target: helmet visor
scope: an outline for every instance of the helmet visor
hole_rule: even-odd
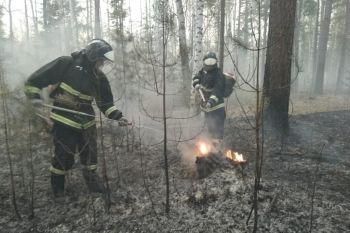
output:
[[[208,66],[212,66],[216,64],[217,62],[218,61],[214,58],[208,58],[204,60],[204,64]]]
[[[114,52],[112,51],[110,51],[106,53],[105,52],[104,57],[105,59],[111,62],[114,62]]]
[[[104,64],[98,68],[103,72],[103,73],[107,75],[108,74],[114,69],[115,65],[112,61],[108,60],[106,60],[102,63]]]

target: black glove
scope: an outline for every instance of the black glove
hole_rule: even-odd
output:
[[[200,82],[200,80],[198,76],[195,76],[192,81],[192,87],[195,88],[196,88],[197,84],[198,86]]]
[[[213,100],[209,98],[209,99],[206,103],[205,108],[211,108],[214,104],[214,100]]]
[[[118,110],[113,111],[108,117],[108,118],[115,120],[118,120],[122,118],[123,116],[122,112]]]

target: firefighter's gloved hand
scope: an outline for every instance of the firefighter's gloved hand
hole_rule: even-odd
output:
[[[128,126],[130,124],[127,119],[126,119],[122,117],[122,119],[121,117],[118,121],[118,125],[121,126]]]
[[[205,108],[209,109],[210,108],[214,105],[214,104],[210,98],[206,103]]]
[[[108,117],[109,119],[118,120],[122,118],[123,116],[122,112],[118,110],[116,110],[114,111],[108,115]]]
[[[35,107],[41,107],[43,104],[43,100],[38,98],[33,98],[35,99],[30,99],[31,104]]]
[[[197,91],[200,89],[201,85],[200,84],[196,84],[194,88],[195,88],[196,92]]]
[[[198,76],[195,76],[192,81],[192,87],[196,89],[196,87],[200,82],[200,80]]]
[[[207,102],[205,106],[205,108],[207,108],[208,109],[212,107],[210,106],[212,106],[210,102]]]

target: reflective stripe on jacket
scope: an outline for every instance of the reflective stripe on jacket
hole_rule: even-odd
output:
[[[220,108],[224,108],[224,98],[225,82],[224,77],[220,69],[216,68],[210,71],[206,71],[203,69],[200,70],[197,75],[193,78],[193,82],[199,83],[201,85],[201,89],[206,101],[211,103],[212,108],[207,108],[203,107],[207,104],[202,101],[201,105],[201,109],[206,112],[208,112],[216,110]]]
[[[113,119],[120,117],[120,113],[114,105],[113,97],[108,79],[102,72],[93,68],[93,64],[89,63],[82,53],[73,53],[71,57],[67,56],[60,57],[42,67],[30,76],[25,85],[25,93],[30,98],[40,98],[41,89],[50,85],[58,84],[50,95],[54,101],[53,105],[59,107],[73,110],[93,115],[95,115],[92,105],[94,99],[98,107],[108,118]],[[94,117],[83,116],[68,112],[53,109],[50,115],[52,120],[69,126],[76,129],[86,129],[96,124]]]

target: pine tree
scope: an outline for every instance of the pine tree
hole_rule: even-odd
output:
[[[265,69],[264,84],[264,91],[266,114],[268,124],[274,127],[277,131],[282,133],[288,131],[288,115],[291,78],[291,70],[293,46],[294,31],[296,8],[296,1],[292,0],[271,0],[270,5],[270,10],[268,44]]]
[[[332,11],[333,9],[332,5],[334,1],[335,0],[330,0],[325,2],[324,16],[322,20],[321,25],[319,39],[319,48],[317,61],[316,80],[314,88],[314,94],[323,94],[324,77],[325,73],[325,68],[327,52],[327,46],[329,37],[329,33],[331,18]]]
[[[0,5],[0,39],[2,39],[4,35],[4,25],[2,19],[4,14],[3,9],[2,5],[1,7]]]

